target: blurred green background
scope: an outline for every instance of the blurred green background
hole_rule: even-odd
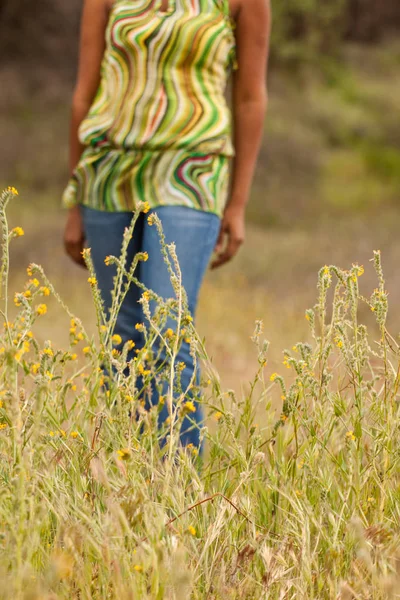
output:
[[[387,0],[275,0],[269,83],[269,107],[264,139],[247,218],[247,240],[238,257],[229,266],[207,275],[198,315],[198,329],[206,337],[208,350],[226,386],[238,389],[251,379],[256,369],[256,352],[250,339],[256,318],[264,319],[265,337],[271,341],[270,371],[282,370],[282,350],[309,336],[304,311],[315,302],[317,270],[325,264],[337,264],[347,269],[354,261],[364,265],[366,271],[359,284],[366,296],[377,286],[370,259],[374,249],[381,249],[389,294],[391,331],[396,337],[400,327],[397,308],[400,298],[399,243],[400,139],[400,4]],[[12,291],[20,289],[26,279],[25,268],[32,261],[40,263],[72,309],[94,330],[94,316],[85,273],[64,257],[62,238],[65,215],[60,206],[60,197],[67,180],[69,110],[76,68],[81,0],[39,0],[0,0],[0,186],[15,185],[21,193],[10,208],[10,224],[23,226],[26,235],[12,243]],[[68,321],[53,303],[38,335],[63,345],[68,340]],[[362,318],[373,327],[373,315],[361,308]]]

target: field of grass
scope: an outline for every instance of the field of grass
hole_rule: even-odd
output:
[[[305,312],[309,342],[298,341],[284,352],[284,363],[277,372],[271,368],[262,322],[258,321],[251,340],[255,350],[254,377],[244,396],[225,390],[188,315],[175,284],[175,300],[161,301],[146,325],[146,344],[125,372],[127,349],[112,333],[119,300],[107,320],[100,313],[98,290],[87,253],[92,301],[99,320],[95,338],[63,302],[40,266],[31,263],[24,284],[14,298],[13,318],[9,316],[8,260],[21,238],[21,229],[8,230],[3,205],[13,194],[7,191],[0,200],[0,218],[3,228],[1,282],[3,323],[0,344],[0,551],[1,599],[35,600],[110,598],[126,599],[199,598],[387,599],[399,597],[400,581],[399,513],[400,347],[387,330],[388,299],[379,250],[373,253],[372,264],[376,281],[375,288],[362,296],[358,287],[365,270],[355,263],[349,270],[327,265],[318,271],[316,304]],[[184,417],[196,410],[184,389],[172,406],[172,385],[179,387],[181,365],[175,359],[183,326],[194,353],[203,364],[203,381],[195,392],[207,412],[209,426],[202,431],[208,449],[202,459],[193,448],[179,449],[179,429]],[[172,410],[165,430],[157,430],[158,406],[144,411],[143,394],[136,384],[141,373],[146,385],[168,383],[164,400]],[[62,347],[50,337],[43,342],[43,320],[51,318],[55,302],[65,314],[67,343]],[[166,313],[176,319],[175,335],[161,338],[170,361],[161,367],[150,357],[154,338],[163,334]],[[369,332],[362,315],[372,315],[374,325]],[[142,294],[146,305],[151,291]],[[115,370],[111,381],[105,373]]]
[[[400,281],[399,266],[400,122],[398,118],[400,47],[395,44],[378,49],[347,47],[342,64],[328,64],[321,72],[271,73],[269,117],[248,216],[247,239],[237,258],[225,268],[207,275],[191,343],[202,359],[204,384],[200,394],[207,413],[206,452],[203,465],[194,454],[177,449],[176,426],[165,451],[158,449],[156,411],[144,412],[133,380],[121,374],[106,394],[99,371],[100,359],[114,361],[111,333],[99,331],[87,272],[68,262],[61,245],[64,216],[58,204],[67,175],[68,88],[50,81],[46,93],[32,91],[29,105],[21,82],[9,81],[7,97],[0,97],[0,126],[6,143],[0,147],[0,186],[16,185],[20,192],[7,209],[10,229],[21,226],[26,234],[11,240],[10,270],[7,276],[3,243],[2,311],[8,298],[7,314],[0,349],[0,599],[44,600],[105,598],[144,599],[383,599],[400,598],[399,507],[399,381]],[[183,396],[176,416],[177,424],[187,410]],[[46,275],[39,269],[26,276],[29,263],[41,264]],[[37,314],[38,305],[46,304],[47,314]],[[13,304],[14,292],[26,294]],[[84,337],[76,346],[75,332]]]
[[[237,388],[251,378],[254,352],[249,338],[256,318],[264,319],[267,338],[272,342],[272,361],[281,362],[281,348],[294,342],[296,337],[305,333],[304,310],[313,301],[316,271],[321,265],[335,263],[350,267],[353,261],[366,265],[374,249],[381,249],[391,300],[397,303],[400,284],[397,266],[399,214],[400,132],[397,104],[400,87],[400,48],[395,43],[383,48],[347,47],[342,64],[329,64],[323,71],[294,73],[271,72],[270,81],[270,101],[265,137],[247,217],[247,240],[238,257],[231,265],[207,277],[198,314],[198,329],[207,339],[209,351],[226,385]],[[24,226],[26,234],[15,251],[11,274],[13,288],[19,288],[21,270],[32,260],[44,265],[68,301],[91,327],[93,316],[84,286],[85,276],[64,257],[62,245],[63,214],[58,205],[66,179],[69,97],[71,90],[49,79],[44,92],[30,91],[29,105],[21,82],[11,78],[7,85],[8,95],[1,97],[0,127],[7,142],[0,150],[0,184],[18,186],[20,198],[11,208],[11,224]],[[64,329],[56,314],[50,328],[62,339]],[[392,313],[391,327],[400,331],[400,319]],[[366,282],[371,286],[372,272],[366,268]]]

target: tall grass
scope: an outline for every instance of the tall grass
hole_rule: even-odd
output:
[[[269,373],[268,344],[262,337],[262,322],[257,322],[253,340],[258,349],[258,362],[248,393],[242,397],[223,389],[188,313],[173,245],[164,244],[161,222],[149,215],[161,236],[164,256],[176,297],[165,300],[143,288],[146,347],[136,353],[129,342],[122,348],[113,332],[119,306],[142,255],[126,270],[124,257],[137,215],[126,233],[120,257],[108,258],[119,266],[111,315],[104,314],[89,251],[85,253],[98,324],[98,339],[90,339],[79,319],[70,313],[40,267],[30,264],[25,288],[13,298],[19,310],[11,322],[7,307],[9,244],[24,232],[17,228],[9,232],[4,209],[16,191],[9,189],[1,195],[0,214],[3,230],[1,280],[3,326],[0,349],[0,598],[29,600],[82,599],[319,599],[384,599],[400,597],[399,381],[400,377],[399,346],[385,328],[388,305],[379,251],[373,254],[378,286],[367,299],[359,294],[359,280],[364,268],[355,264],[348,270],[326,265],[318,272],[318,302],[304,314],[310,323],[310,340],[283,352],[282,373]],[[35,335],[47,310],[46,297],[52,294],[71,318],[70,346],[61,350],[48,341],[40,346]],[[204,459],[194,449],[179,447],[179,427],[184,416],[193,412],[192,396],[199,397],[209,416],[202,433],[207,449]],[[181,364],[175,360],[182,338],[190,339],[192,353],[202,364],[203,384],[190,392],[180,387]],[[358,317],[360,304],[368,304],[376,317],[379,337],[374,342]],[[148,385],[169,386],[159,405],[145,411],[144,400]],[[160,433],[156,421],[163,402],[169,403],[170,421]],[[156,337],[169,358],[161,364],[153,352]],[[174,331],[164,331],[168,315],[177,323]],[[156,311],[150,310],[150,300],[156,299]],[[168,444],[160,444],[160,435],[165,435]],[[278,390],[279,404],[272,401]]]

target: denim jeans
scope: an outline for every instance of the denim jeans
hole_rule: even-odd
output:
[[[187,295],[190,314],[195,317],[200,288],[211,256],[217,240],[220,227],[220,218],[215,214],[181,206],[161,206],[151,210],[160,217],[167,244],[174,241],[182,276],[182,283]],[[86,242],[90,248],[98,282],[106,310],[111,307],[111,294],[116,268],[112,266],[106,266],[104,260],[107,255],[120,256],[124,228],[129,227],[133,216],[131,212],[107,212],[81,206]],[[137,252],[147,252],[149,256],[148,261],[139,261],[135,275],[140,282],[163,298],[173,297],[174,293],[167,268],[161,253],[161,245],[156,227],[147,223],[147,215],[140,213],[128,250],[127,265],[130,265]],[[139,300],[142,292],[136,285],[132,284],[120,310],[114,333],[119,334],[124,342],[132,340],[139,349],[143,344],[143,334],[135,328],[135,324],[146,322]],[[180,435],[182,446],[192,445],[198,449],[200,445],[200,430],[204,417],[200,406],[195,402],[196,412],[184,419]],[[182,389],[187,389],[194,372],[194,363],[189,351],[189,343],[183,342],[176,360],[184,362],[186,367],[181,374]],[[160,427],[168,417],[168,408],[165,404],[160,413],[159,421]],[[155,406],[158,402],[158,391],[153,387],[151,397],[151,404]],[[195,384],[199,383],[200,376],[198,367],[195,374]]]

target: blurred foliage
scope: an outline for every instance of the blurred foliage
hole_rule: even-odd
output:
[[[283,3],[279,0],[271,0],[273,11],[272,46],[271,50],[273,62],[297,67],[301,64],[308,63],[318,64],[324,66],[324,60],[328,57],[339,57],[344,40],[354,40],[368,42],[377,42],[388,33],[400,27],[400,7],[389,0],[326,0],[322,3],[318,0],[287,0]]]
[[[391,0],[286,0],[271,0],[274,18],[272,34],[272,63],[295,65],[306,62],[321,63],[322,58],[340,54],[343,39],[375,42],[384,37],[387,32],[400,30],[400,3]],[[36,69],[51,69],[58,79],[73,79],[75,71],[80,12],[82,7],[82,0],[34,0],[0,0],[0,68],[11,64],[26,72],[30,79],[37,77]],[[35,70],[28,69],[34,64]]]
[[[323,4],[317,0],[289,0],[282,2],[275,0],[273,4],[273,12],[274,18],[271,43],[272,59],[281,62],[288,62],[297,65],[301,63],[319,61],[321,51],[325,54],[335,54],[339,49],[341,40],[344,34],[346,23],[347,0],[326,0]]]

